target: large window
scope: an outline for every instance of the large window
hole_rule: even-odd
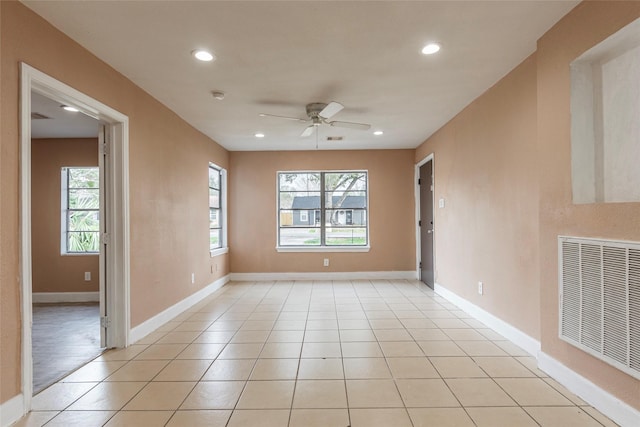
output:
[[[226,171],[223,169],[211,163],[209,165],[209,233],[210,251],[212,255],[222,251],[226,246]]]
[[[64,167],[61,175],[62,187],[62,238],[61,247],[62,253],[72,254],[99,253],[100,233],[100,212],[99,167]]]
[[[278,247],[283,248],[289,247],[312,248],[368,247],[368,220],[367,171],[311,171],[309,172],[278,172]]]

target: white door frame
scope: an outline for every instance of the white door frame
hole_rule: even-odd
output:
[[[109,185],[112,190],[107,201],[104,214],[111,227],[110,245],[106,247],[107,266],[106,301],[110,324],[106,347],[126,347],[128,343],[128,334],[130,327],[130,298],[129,197],[128,138],[128,117],[90,97],[26,64],[21,62],[21,88],[20,111],[21,124],[20,175],[20,231],[21,251],[20,255],[22,310],[22,389],[24,414],[30,410],[33,391],[32,328],[32,242],[31,219],[31,95],[32,91],[57,101],[77,107],[84,113],[95,118],[106,126],[112,138],[110,151],[109,174]]]
[[[421,257],[421,241],[419,221],[420,219],[420,186],[418,182],[420,175],[420,167],[430,161],[432,161],[432,174],[434,177],[432,181],[435,190],[435,170],[434,153],[431,153],[415,165],[414,178],[415,222],[416,248],[416,277],[421,281],[421,271],[420,267]],[[433,267],[435,272],[436,251],[435,250],[435,235],[434,233],[433,256]],[[435,191],[432,191],[433,205],[433,215],[435,220]],[[435,281],[435,273],[434,275],[434,283]]]

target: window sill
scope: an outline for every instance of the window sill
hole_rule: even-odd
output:
[[[88,252],[86,253],[61,253],[61,256],[69,256],[73,257],[80,256],[98,256],[100,255],[99,252]]]
[[[223,248],[221,248],[210,251],[210,256],[211,258],[225,254],[229,252],[229,248],[227,247]]]
[[[331,252],[335,253],[344,252],[370,252],[370,246],[358,246],[348,247],[346,246],[318,247],[287,246],[284,247],[280,246],[276,248],[277,252],[296,252],[300,253],[309,252],[321,252],[327,253]]]

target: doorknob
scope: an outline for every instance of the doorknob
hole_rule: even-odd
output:
[[[427,230],[428,235],[429,234],[433,233],[434,230],[432,228],[431,230]]]

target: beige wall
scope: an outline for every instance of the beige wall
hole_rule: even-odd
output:
[[[436,281],[477,305],[540,340],[544,352],[635,408],[640,409],[640,381],[558,339],[558,292],[557,235],[566,235],[640,241],[640,203],[621,203],[574,205],[571,198],[570,81],[569,64],[582,53],[640,16],[640,2],[583,2],[562,19],[539,40],[536,52],[447,124],[416,150],[416,162],[434,151],[436,198],[445,197],[445,209],[436,209]],[[476,288],[478,280],[484,280],[485,296],[478,296]]]
[[[386,150],[382,151],[313,151],[291,152],[230,152],[230,163],[233,173],[229,181],[229,200],[232,220],[229,232],[231,252],[231,269],[234,273],[249,272],[342,272],[365,271],[402,271],[415,270],[415,237],[413,189],[413,150]],[[279,253],[275,250],[277,241],[276,192],[276,172],[291,170],[359,170],[368,169],[369,195],[370,253]],[[323,258],[330,258],[330,267],[323,267]]]
[[[538,215],[536,149],[536,62],[533,54],[501,81],[472,103],[416,150],[416,162],[434,152],[434,188],[436,200],[445,198],[445,208],[435,208],[434,220],[436,261],[435,266],[436,282],[539,340]],[[479,281],[483,281],[484,295],[479,295],[477,291]]]
[[[640,2],[584,2],[577,7],[540,39],[537,52],[473,103],[417,150],[338,152],[226,152],[122,76],[17,2],[3,0],[0,4],[0,192],[0,404],[20,393],[19,164],[19,61],[23,61],[114,108],[130,117],[130,167],[131,241],[132,327],[229,272],[414,270],[415,266],[413,163],[435,151],[436,198],[445,197],[447,207],[436,210],[436,272],[438,282],[541,341],[543,351],[640,410],[640,382],[558,340],[557,234],[640,240],[640,203],[574,206],[571,202],[569,96],[569,62],[586,50],[640,15]],[[275,252],[275,171],[291,169],[353,169],[369,169],[372,252],[343,254],[297,254]],[[229,168],[231,255],[209,259],[207,227],[207,161]],[[476,295],[478,280],[485,281],[485,296]],[[331,268],[321,267],[324,257],[331,257]],[[212,275],[212,263],[219,263],[218,272]],[[196,284],[189,283],[192,271],[196,276]]]
[[[98,255],[66,256],[61,255],[61,168],[76,166],[81,167],[98,166],[98,138],[79,139],[32,139],[32,288],[33,292],[90,292],[99,290],[99,259]],[[91,281],[84,281],[84,272],[91,272]]]
[[[593,382],[636,408],[640,410],[640,381],[633,378],[558,339],[558,290],[557,235],[564,235],[640,241],[640,203],[617,203],[576,205],[572,204],[570,145],[570,79],[569,64],[579,55],[640,16],[640,2],[583,2],[572,11],[539,40],[537,53],[538,59],[537,74],[538,84],[538,134],[540,205],[540,270],[541,298],[540,302],[542,346],[543,351]]]
[[[0,17],[1,87],[0,173],[2,193],[0,210],[1,256],[0,287],[0,402],[4,402],[21,392],[20,335],[21,331],[19,259],[19,62],[23,61],[128,116],[129,120],[131,261],[131,325],[135,326],[228,273],[228,255],[210,259],[208,241],[208,162],[212,161],[224,167],[228,167],[228,152],[190,126],[152,97],[18,2],[2,0]],[[191,272],[195,273],[195,284],[191,284]]]

